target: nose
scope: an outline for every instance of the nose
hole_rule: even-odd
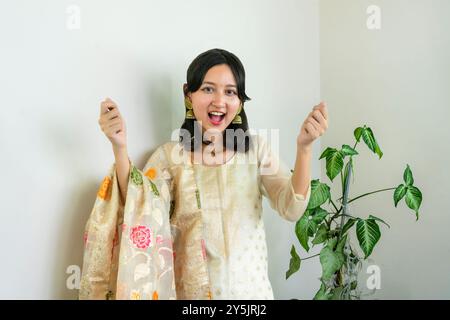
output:
[[[221,94],[223,93],[217,91],[214,95],[213,102],[212,100],[213,105],[214,105],[218,107],[226,107],[225,98],[224,94]]]

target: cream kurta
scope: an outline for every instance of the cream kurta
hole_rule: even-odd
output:
[[[271,150],[265,139],[260,136],[252,136],[253,143],[247,153],[237,153],[225,164],[213,167],[200,164],[193,164],[187,154],[180,156],[181,146],[178,142],[169,142],[158,147],[148,161],[143,172],[154,169],[168,184],[173,205],[170,216],[170,221],[175,255],[174,264],[177,298],[186,299],[197,296],[198,292],[190,292],[189,281],[176,281],[187,277],[186,269],[191,269],[190,273],[197,272],[196,263],[190,260],[189,256],[183,254],[193,241],[184,236],[201,227],[203,236],[202,243],[203,255],[207,262],[207,273],[212,299],[274,299],[273,292],[268,276],[267,248],[264,225],[262,217],[262,194],[268,198],[271,206],[286,220],[297,221],[305,211],[310,197],[310,186],[306,196],[295,194],[291,179],[292,175],[289,169]],[[202,225],[192,221],[202,219]],[[196,283],[197,287],[205,285]]]

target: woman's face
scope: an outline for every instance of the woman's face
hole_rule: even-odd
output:
[[[232,121],[238,111],[241,102],[238,96],[237,85],[231,69],[225,64],[221,64],[213,67],[208,70],[200,87],[197,91],[187,94],[192,103],[194,113],[197,121],[201,121],[203,132],[210,129],[214,129],[223,132]],[[212,113],[217,113],[216,115]]]

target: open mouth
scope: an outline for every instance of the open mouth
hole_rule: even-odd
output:
[[[215,112],[213,111],[208,113],[209,119],[212,124],[217,125],[221,124],[225,117],[225,113],[219,112]]]

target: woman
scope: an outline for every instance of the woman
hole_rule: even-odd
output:
[[[297,221],[305,211],[310,195],[310,165],[313,141],[327,130],[327,110],[324,103],[315,106],[302,125],[297,140],[297,155],[293,174],[273,152],[263,137],[249,133],[244,104],[249,99],[245,92],[245,72],[241,62],[233,53],[219,49],[212,49],[201,54],[192,62],[187,71],[187,82],[183,88],[185,98],[186,116],[179,134],[179,141],[172,141],[159,146],[141,171],[134,167],[127,154],[126,128],[117,106],[111,99],[101,102],[100,126],[112,144],[116,162],[103,182],[86,229],[84,262],[80,298],[153,299],[274,299],[267,271],[267,253],[261,203],[263,194],[269,199],[271,207],[288,221]]]

